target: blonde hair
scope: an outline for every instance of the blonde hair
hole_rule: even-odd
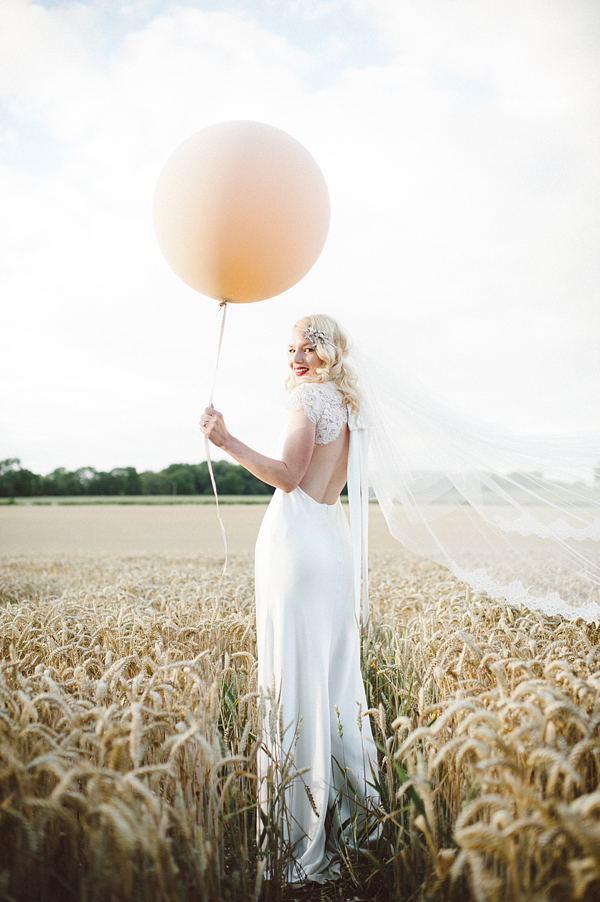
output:
[[[311,381],[324,382],[332,381],[340,391],[346,404],[355,416],[359,416],[361,399],[354,370],[347,357],[351,346],[349,337],[337,321],[326,314],[316,314],[303,317],[295,323],[293,329],[304,333],[311,330],[324,333],[328,340],[316,340],[314,344],[315,350],[322,364],[316,371],[317,377]],[[298,382],[291,374],[285,382],[289,392]]]

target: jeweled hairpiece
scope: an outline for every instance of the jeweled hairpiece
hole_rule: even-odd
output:
[[[329,337],[324,331],[312,328],[307,328],[302,334],[310,341],[314,343],[318,342],[322,343],[327,342],[333,345],[333,343]]]

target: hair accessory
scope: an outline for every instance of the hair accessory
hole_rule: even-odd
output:
[[[329,337],[324,331],[312,328],[307,328],[302,334],[313,343],[318,342],[327,342],[333,345],[333,343]]]

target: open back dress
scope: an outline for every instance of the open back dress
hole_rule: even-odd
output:
[[[277,488],[268,507],[256,543],[255,571],[259,686],[269,694],[263,728],[263,747],[259,756],[259,798],[264,820],[279,818],[281,842],[291,855],[287,880],[323,882],[336,872],[336,843],[367,829],[369,811],[379,801],[372,783],[377,763],[360,666],[360,637],[350,527],[339,497],[335,504],[319,503],[299,487],[288,493]],[[316,427],[315,444],[331,443],[348,425],[348,409],[334,383],[300,383],[290,394],[290,408],[304,410]]]

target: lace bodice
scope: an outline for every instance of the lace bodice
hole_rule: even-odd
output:
[[[298,384],[292,391],[289,400],[289,407],[293,410],[303,410],[316,426],[315,444],[327,444],[335,440],[348,420],[348,408],[344,402],[340,391],[330,382],[323,383],[307,382]]]

